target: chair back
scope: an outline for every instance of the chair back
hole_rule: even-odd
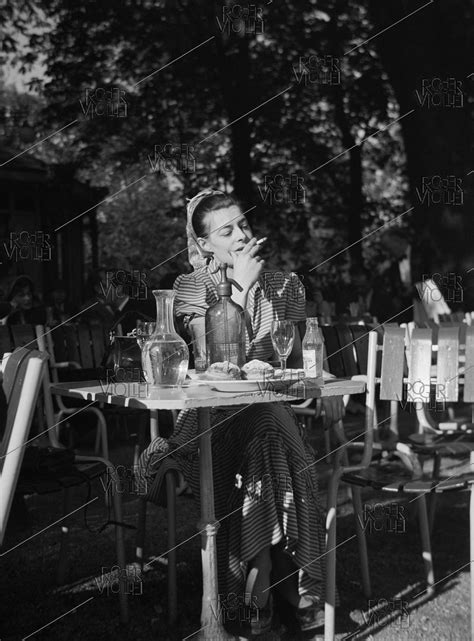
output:
[[[7,419],[4,433],[0,446],[0,495],[2,499],[0,503],[0,545],[2,544],[24,453],[25,445],[29,432],[42,380],[47,355],[36,351],[19,348],[10,355],[3,372],[3,388],[7,402]]]
[[[327,366],[329,372],[337,377],[350,377],[358,375],[367,375],[367,369],[368,352],[369,340],[369,332],[368,328],[360,325],[349,325],[339,324],[332,326],[322,326],[321,329],[325,343]]]
[[[35,329],[35,325],[27,325],[20,324],[16,325],[12,325],[10,329],[13,341],[14,348],[25,347],[29,349],[37,349],[37,343]]]
[[[0,354],[2,357],[4,353],[9,353],[13,351],[13,343],[11,335],[9,325],[0,325]]]
[[[40,332],[44,337],[44,341],[39,342],[41,351],[47,350],[50,355],[51,375],[53,382],[59,382],[58,370],[88,370],[88,375],[92,377],[92,371],[101,367],[102,361],[106,348],[106,340],[103,328],[98,325],[79,323],[67,323],[47,331],[40,327]],[[78,374],[72,373],[72,379],[77,378]]]
[[[449,327],[440,326],[436,332],[436,342],[433,328],[414,328],[409,343],[405,339],[405,330],[400,328],[385,328],[382,349],[382,359],[380,379],[380,400],[403,401],[429,404],[434,395],[436,402],[458,402],[460,398],[460,390],[463,390],[463,402],[474,403],[474,327],[466,326],[462,333],[459,326]]]

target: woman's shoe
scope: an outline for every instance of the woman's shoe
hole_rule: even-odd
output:
[[[321,604],[320,599],[317,597],[306,595],[306,597],[312,601],[312,604],[303,608],[296,608],[295,613],[296,619],[300,627],[302,632],[313,630],[323,626],[325,621],[324,612],[324,608]]]
[[[252,635],[255,636],[270,632],[272,627],[273,611],[273,599],[270,593],[266,606],[263,608],[258,608],[256,614],[252,615],[250,622],[250,626]]]

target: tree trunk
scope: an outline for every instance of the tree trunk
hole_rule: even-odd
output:
[[[342,134],[343,147],[349,150],[343,159],[349,158],[349,177],[350,183],[349,198],[346,202],[348,215],[348,242],[350,247],[349,252],[353,268],[363,264],[361,238],[362,240],[362,215],[364,206],[362,164],[362,147],[357,145],[351,130],[351,123],[344,107],[344,95],[341,85],[335,85],[332,92],[335,111],[335,120]],[[345,9],[344,4],[336,1],[329,28],[331,51],[335,55],[342,59],[341,41],[338,35],[338,17]]]
[[[249,85],[250,63],[247,39],[245,35],[243,37],[231,35],[227,43],[225,34],[219,33],[216,37],[217,57],[224,103],[228,116],[230,125],[231,147],[231,159],[234,176],[234,189],[237,196],[241,201],[245,210],[251,206],[253,192],[252,188],[250,151],[251,147],[248,116],[241,117],[258,104],[249,104],[248,98],[252,93]],[[234,38],[238,38],[236,55],[228,50],[233,43]]]
[[[334,86],[335,119],[340,129],[344,148],[349,150],[350,183],[349,200],[347,204],[348,216],[348,238],[352,267],[362,266],[362,249],[361,245],[362,233],[362,215],[364,204],[364,200],[362,190],[362,171],[361,146],[357,145],[354,137],[352,134],[349,121],[344,109],[343,93],[340,86]]]

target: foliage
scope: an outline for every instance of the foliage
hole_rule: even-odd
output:
[[[396,100],[371,43],[345,55],[355,44],[369,37],[372,29],[364,4],[334,0],[262,4],[263,33],[246,35],[218,30],[228,11],[221,4],[197,0],[166,1],[138,0],[98,3],[92,0],[75,3],[64,0],[24,2],[7,17],[28,39],[28,45],[15,51],[26,70],[41,53],[45,59],[46,79],[32,82],[45,99],[37,136],[54,131],[71,122],[78,121],[39,147],[37,153],[79,163],[81,177],[119,194],[100,206],[100,241],[103,260],[150,268],[184,248],[184,198],[206,185],[236,186],[240,166],[245,165],[245,146],[248,142],[248,169],[251,180],[251,202],[256,206],[248,216],[258,234],[269,234],[268,258],[287,269],[321,263],[348,246],[347,224],[354,212],[347,140],[351,136],[362,152],[363,206],[360,234],[364,234],[407,208],[403,149],[398,124],[368,138],[398,116]],[[152,173],[147,156],[153,156],[154,145],[192,145],[195,172]],[[337,56],[341,63],[341,85],[297,81],[301,56]],[[84,113],[88,95],[117,88],[124,92],[126,117],[91,116]],[[270,202],[265,186],[274,182],[279,174],[291,181],[299,177],[304,187],[304,202]],[[161,274],[186,268],[186,251],[159,268]],[[366,261],[374,260],[373,237],[364,242]],[[329,261],[322,265],[319,272],[337,277]],[[4,51],[10,55],[15,48],[10,38]],[[239,123],[228,125],[238,111]]]

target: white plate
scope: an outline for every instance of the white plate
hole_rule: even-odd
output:
[[[213,380],[202,378],[202,373],[196,374],[195,370],[188,370],[189,380],[184,384],[188,386],[201,385],[207,385],[218,391],[242,393],[244,392],[263,391],[271,387],[271,382],[288,381],[296,382],[304,377],[304,369],[287,369],[284,377],[281,376],[281,370],[275,370],[275,378],[249,379],[251,380],[243,379],[240,380],[236,379],[231,380],[225,379],[213,379]]]
[[[264,381],[246,380],[211,380],[201,379],[193,377],[191,380],[187,380],[184,385],[190,387],[206,385],[218,390],[219,391],[236,391],[240,392],[249,391],[253,391],[261,389]]]
[[[213,389],[223,392],[238,392],[242,393],[247,392],[262,391],[264,388],[264,381],[246,380],[217,380],[215,381],[207,381]]]

